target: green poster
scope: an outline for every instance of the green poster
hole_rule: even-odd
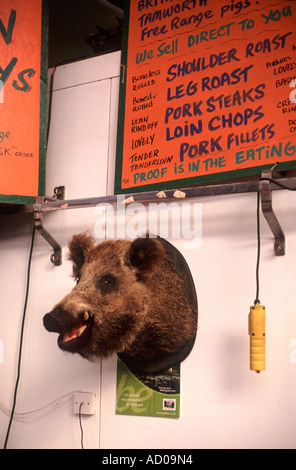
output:
[[[118,357],[117,364],[117,386],[116,409],[116,414],[127,415],[162,417],[180,418],[180,364],[166,370],[159,374],[139,375],[133,375],[123,362]]]

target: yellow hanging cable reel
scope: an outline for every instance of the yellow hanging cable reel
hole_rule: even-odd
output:
[[[249,321],[250,349],[250,369],[254,370],[258,373],[263,370],[265,370],[265,307],[260,305],[260,301],[256,301],[254,306],[250,306]]]

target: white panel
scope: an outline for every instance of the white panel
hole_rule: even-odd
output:
[[[52,121],[50,127],[49,149],[47,159],[47,168],[46,191],[49,196],[53,194],[53,188],[57,185],[66,185],[66,199],[106,195],[109,116],[110,80],[105,80],[59,90],[53,93],[52,108]]]
[[[51,214],[44,218],[44,225],[62,246],[64,256],[63,265],[56,267],[50,261],[51,248],[37,232],[36,234],[32,262],[30,287],[26,318],[21,367],[21,379],[19,385],[16,412],[25,412],[42,408],[38,411],[24,416],[15,415],[11,429],[7,448],[36,449],[80,448],[80,429],[78,416],[73,413],[74,396],[70,393],[76,391],[95,392],[99,403],[100,397],[100,364],[93,364],[76,355],[68,354],[60,350],[57,345],[57,334],[47,332],[43,326],[43,316],[74,287],[74,281],[71,275],[72,267],[67,258],[68,253],[67,244],[73,233],[93,229],[96,219],[93,209],[81,209]],[[1,401],[11,409],[16,376],[17,358],[20,335],[20,327],[24,302],[27,266],[31,236],[31,219],[21,220],[22,224],[17,227],[14,217],[8,216],[2,230],[0,242],[1,254],[6,266],[5,272],[1,268],[1,331],[0,335],[4,345],[5,361],[0,365]],[[84,438],[84,446],[86,448],[98,448],[99,406],[95,415],[83,418]],[[0,413],[0,436],[2,446],[8,423],[8,413]],[[50,402],[54,402],[51,406],[41,409]],[[56,401],[60,396],[69,395]]]
[[[61,88],[71,87],[95,81],[108,79],[119,76],[120,70],[120,62],[121,52],[117,51],[103,56],[86,59],[63,65],[58,65],[55,72],[53,89],[57,90]],[[49,80],[53,69],[49,70],[48,78]]]
[[[119,76],[111,79],[110,107],[110,118],[109,141],[109,150],[108,171],[107,194],[112,196],[114,193],[115,170],[116,162],[116,155],[117,135],[118,113],[119,90],[120,80]]]

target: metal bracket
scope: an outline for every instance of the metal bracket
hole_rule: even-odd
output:
[[[260,183],[260,189],[261,203],[262,211],[269,226],[274,236],[275,240],[274,244],[275,256],[281,256],[285,255],[285,236],[283,231],[273,210],[272,203],[271,179],[275,179],[280,176],[280,175],[275,172],[271,169],[262,171]]]
[[[41,197],[37,198],[36,202],[33,207],[33,212],[34,224],[35,228],[52,247],[54,249],[54,253],[50,257],[51,262],[55,265],[58,266],[62,264],[62,249],[58,242],[54,239],[44,227],[43,224],[43,216],[41,210],[44,202],[51,201],[55,198]],[[60,186],[55,188],[54,189],[54,196],[58,199],[63,199],[65,194],[65,186]]]
[[[54,193],[53,197],[49,198],[50,197],[44,197],[44,201],[52,201],[56,199],[60,200],[64,200],[65,198],[65,186],[58,186],[54,188]]]
[[[275,239],[274,245],[275,255],[280,256],[285,255],[285,236],[272,208],[272,180],[279,179],[286,184],[286,181],[277,173],[272,169],[263,171],[260,180],[255,182],[236,184],[235,186],[231,185],[231,192],[228,184],[206,187],[186,189],[186,197],[192,197],[219,194],[228,194],[236,192],[248,192],[253,191],[260,192],[261,204],[262,211]],[[53,248],[54,252],[50,258],[53,264],[57,266],[62,264],[62,251],[61,247],[58,243],[47,231],[43,226],[42,216],[43,212],[67,208],[84,207],[91,207],[103,201],[106,202],[116,203],[116,197],[82,199],[65,201],[65,186],[59,186],[54,189],[54,198],[45,197],[37,198],[36,203],[32,205],[35,227],[43,237]],[[158,198],[158,194],[153,194],[147,193],[148,200],[153,199],[153,195]],[[146,200],[140,192],[139,198],[142,202]],[[56,203],[57,198],[66,202],[64,203]],[[295,180],[293,188],[296,188]],[[132,200],[134,201],[135,193]]]

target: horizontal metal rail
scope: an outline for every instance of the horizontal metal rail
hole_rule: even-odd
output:
[[[37,210],[43,213],[60,210],[94,207],[99,204],[116,204],[120,202],[128,204],[134,202],[141,203],[158,202],[162,199],[169,200],[187,200],[197,198],[210,196],[225,195],[244,193],[257,192],[261,190],[261,182],[269,179],[267,178],[261,178],[255,181],[244,181],[200,186],[194,187],[156,191],[131,193],[122,195],[118,195],[95,197],[72,199],[65,200],[57,199],[40,198],[33,204],[29,204],[24,207],[24,212],[33,212]],[[277,184],[270,182],[270,189],[275,190],[284,189],[281,185],[296,191],[296,177],[290,177],[288,178],[276,178]]]
[[[64,186],[55,188],[55,192],[56,198],[38,197],[35,203],[22,206],[20,212],[32,212],[34,217],[35,228],[52,247],[54,251],[50,258],[53,263],[57,266],[62,263],[62,249],[59,244],[43,226],[43,215],[48,212],[63,210],[94,207],[98,205],[117,204],[148,203],[166,201],[189,201],[197,198],[213,196],[256,192],[260,195],[262,211],[269,226],[274,236],[275,241],[274,248],[276,257],[285,255],[285,235],[272,208],[272,191],[281,189],[296,190],[296,177],[282,177],[272,170],[264,170],[260,178],[256,180],[232,182],[198,186],[194,187],[156,191],[131,193],[130,194],[95,197],[72,199],[64,200]]]

